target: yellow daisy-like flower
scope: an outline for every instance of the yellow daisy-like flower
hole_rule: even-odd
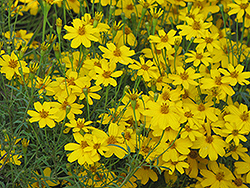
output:
[[[141,167],[135,172],[134,176],[136,176],[140,181],[141,179],[141,182],[144,186],[149,180],[150,179],[155,182],[158,180],[158,177],[156,173],[153,169],[151,169],[147,166],[143,166]]]
[[[175,39],[174,34],[175,36],[176,32],[175,30],[171,30],[167,33],[166,34],[164,30],[159,30],[158,32],[159,36],[151,35],[149,37],[150,43],[156,43],[156,48],[159,50],[163,49],[164,47],[168,50],[169,50],[173,47],[170,45],[174,45]]]
[[[154,66],[154,63],[150,60],[149,59],[146,63],[143,57],[141,56],[138,58],[140,59],[140,63],[136,61],[135,60],[135,64],[129,65],[129,69],[130,68],[134,70],[138,70],[137,73],[138,76],[142,76],[145,82],[147,82],[151,80],[151,77],[157,77],[157,70],[158,70],[156,66]]]
[[[199,84],[193,79],[197,79],[201,77],[202,76],[198,73],[195,73],[195,70],[191,67],[190,67],[186,70],[185,70],[181,67],[177,67],[176,70],[177,70],[177,74],[170,74],[169,77],[170,79],[174,80],[172,84],[175,85],[184,85],[182,86],[186,89],[188,89],[190,84],[191,85],[197,86]]]
[[[32,118],[29,119],[30,123],[37,122],[39,123],[39,127],[42,128],[46,126],[47,125],[51,128],[55,127],[55,121],[54,121],[57,117],[56,118],[55,113],[59,110],[55,108],[52,108],[52,106],[50,102],[45,102],[42,104],[39,102],[35,102],[34,105],[34,107],[36,111],[32,110],[28,110],[28,112],[27,112]]]
[[[232,173],[229,169],[224,166],[224,164],[219,164],[219,167],[217,163],[218,162],[211,162],[210,161],[209,166],[211,170],[202,169],[200,174],[204,176],[204,180],[200,184],[204,187],[211,186],[211,188],[218,188],[227,187],[231,187],[231,183],[234,178],[233,174]]]
[[[213,61],[211,57],[210,56],[209,58],[210,54],[209,52],[205,52],[202,50],[198,50],[194,51],[190,50],[189,52],[191,53],[185,53],[186,57],[187,55],[188,57],[185,61],[188,63],[193,62],[193,64],[195,67],[199,66],[201,62],[208,67]]]
[[[22,60],[19,60],[17,56],[15,55],[14,50],[11,54],[11,56],[7,55],[3,55],[1,59],[0,57],[0,65],[2,66],[0,71],[1,73],[5,73],[6,78],[9,80],[11,80],[14,75],[18,75],[19,76],[21,75],[20,72],[19,68],[21,68],[23,73],[29,73],[29,70],[27,66],[26,68],[26,62]]]
[[[96,85],[98,85],[103,84],[105,87],[109,85],[109,84],[115,87],[117,84],[116,80],[113,78],[111,77],[120,77],[123,73],[123,71],[115,71],[116,67],[116,64],[112,63],[108,63],[104,58],[102,61],[101,59],[101,68],[97,66],[95,66],[95,70],[97,74],[96,81]]]
[[[232,3],[228,4],[228,6],[232,9],[227,13],[230,15],[237,14],[237,19],[241,19],[243,16],[245,12],[249,14],[250,14],[250,8],[249,4],[250,5],[248,0],[236,0],[234,1],[235,3],[236,4]]]
[[[186,37],[187,40],[191,40],[192,37],[198,37],[198,38],[202,36],[202,35],[205,31],[207,29],[212,26],[212,22],[206,23],[201,19],[197,20],[193,20],[192,18],[186,18],[187,24],[188,25],[177,25],[177,29],[181,29],[180,33],[179,34]]]
[[[73,132],[80,132],[82,130],[86,132],[88,132],[88,127],[86,127],[92,123],[92,121],[86,121],[86,123],[84,118],[80,119],[82,118],[78,118],[77,121],[74,119],[70,120],[70,123],[66,123],[65,125],[71,128],[73,128]]]
[[[84,21],[79,19],[80,18],[77,18],[72,21],[73,26],[74,27],[65,25],[64,28],[69,32],[63,37],[66,39],[73,39],[71,42],[71,47],[74,48],[78,48],[81,44],[88,48],[91,46],[91,41],[93,41],[98,42],[99,40],[94,34],[98,33],[98,29],[97,28],[93,28],[93,26],[89,25],[90,24],[85,25]]]
[[[247,80],[246,79],[250,78],[250,72],[243,72],[244,68],[245,67],[239,64],[234,68],[232,64],[229,64],[227,68],[228,70],[228,71],[224,69],[220,68],[219,71],[226,76],[222,78],[222,83],[228,83],[233,86],[235,86],[238,82],[241,85],[248,85],[250,82]]]
[[[235,162],[236,172],[238,174],[246,174],[246,182],[249,183],[250,183],[250,159],[249,155],[245,155],[245,156],[241,158],[245,161],[237,162]]]
[[[111,43],[107,43],[107,48],[103,47],[104,46],[99,46],[100,49],[103,53],[104,51],[103,57],[110,60],[110,63],[115,63],[119,62],[125,65],[128,65],[129,63],[133,63],[133,60],[130,58],[129,57],[134,55],[135,54],[134,50],[129,50],[129,48],[125,46],[124,45],[119,47],[115,46],[115,44]]]

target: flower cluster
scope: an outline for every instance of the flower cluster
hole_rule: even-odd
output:
[[[63,174],[51,180],[52,166],[48,166],[53,160],[46,163],[40,183],[43,186],[69,185],[74,186],[75,178],[82,186],[103,187],[113,186],[126,187],[136,187],[141,184],[145,185],[150,181],[157,182],[163,176],[168,187],[176,187],[182,182],[184,187],[238,187],[245,188],[250,185],[250,158],[247,143],[250,131],[250,95],[248,87],[250,83],[250,56],[250,3],[246,0],[225,1],[213,0],[198,1],[194,0],[141,0],[137,1],[127,0],[111,1],[101,0],[88,2],[74,1],[21,1],[14,4],[16,13],[36,15],[41,8],[44,14],[43,35],[42,40],[34,41],[39,35],[23,30],[1,33],[9,45],[13,45],[15,50],[2,49],[0,57],[0,71],[11,85],[19,89],[24,87],[30,96],[30,105],[27,109],[28,118],[27,123],[32,127],[38,125],[44,132],[51,131],[58,136],[55,142],[69,163]],[[66,9],[70,12],[63,25],[59,17],[56,22],[56,30],[51,26],[50,34],[44,37],[49,19],[48,13],[53,5],[56,10]],[[7,162],[20,165],[21,157],[1,149],[1,166]],[[29,187],[38,187],[39,172],[34,171]],[[185,180],[181,179],[185,173]],[[8,154],[9,160],[5,159]]]

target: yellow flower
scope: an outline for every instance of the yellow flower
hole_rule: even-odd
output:
[[[136,178],[142,181],[140,182],[144,185],[149,181],[149,177],[152,181],[156,182],[158,179],[158,177],[155,171],[147,166],[145,165],[147,164],[144,165],[137,170],[134,174],[135,177],[138,177]]]
[[[19,154],[14,154],[14,152],[12,151],[9,153],[8,154],[5,150],[1,150],[3,151],[0,151],[0,166],[1,170],[5,165],[5,164],[10,163],[17,165],[21,165],[21,161],[19,160],[23,157]]]
[[[236,0],[234,1],[235,3],[236,4],[232,3],[228,4],[228,6],[232,9],[227,13],[230,15],[237,14],[237,19],[239,19],[243,17],[245,13],[245,12],[249,14],[250,14],[250,8],[249,4],[250,5],[248,0]]]
[[[98,85],[103,84],[106,88],[109,84],[115,87],[117,84],[116,80],[113,78],[120,77],[123,73],[123,71],[115,71],[116,67],[116,64],[114,63],[108,63],[107,60],[103,59],[99,62],[101,62],[101,68],[97,66],[95,66],[95,70],[97,74],[96,79],[96,83],[94,84]]]
[[[230,112],[230,114],[226,115],[224,118],[225,120],[229,122],[233,122],[237,123],[237,126],[241,127],[242,125],[244,129],[249,130],[250,128],[250,111],[248,111],[248,106],[244,104],[241,103],[239,107],[238,108],[235,106],[234,105],[230,105],[227,107]]]
[[[184,161],[187,157],[188,156],[181,155],[179,156],[177,161],[171,161],[171,160],[168,162],[161,165],[162,167],[166,167],[170,169],[169,172],[170,175],[172,175],[175,171],[176,170],[180,172],[180,174],[183,174],[184,172],[184,168],[189,168],[189,164]]]
[[[131,29],[126,24],[124,31],[122,30],[124,29],[117,31],[117,32],[114,38],[114,43],[118,44],[116,45],[118,46],[122,46],[126,44],[130,45],[131,46],[137,45],[137,41],[136,38],[133,33]]]
[[[0,71],[1,73],[5,73],[6,78],[9,80],[11,80],[14,75],[18,75],[19,76],[21,75],[20,72],[21,71],[24,73],[29,73],[29,69],[30,68],[26,67],[26,62],[22,60],[19,60],[17,56],[15,55],[14,50],[11,54],[11,56],[7,55],[3,55],[2,58],[0,56],[0,65],[2,66]],[[20,70],[21,68],[22,70]]]
[[[234,164],[236,168],[236,173],[239,174],[246,174],[246,182],[249,183],[250,183],[250,156],[248,155],[246,155],[243,157],[242,158],[244,162],[235,162]]]
[[[201,183],[202,186],[205,187],[210,186],[215,188],[227,187],[231,187],[231,183],[234,178],[233,174],[232,173],[229,169],[224,166],[224,164],[219,164],[219,167],[217,163],[218,162],[211,162],[208,164],[211,170],[201,169],[201,175],[203,175],[204,179]]]
[[[91,46],[91,41],[99,42],[97,41],[99,41],[97,37],[93,35],[96,33],[98,33],[98,29],[97,28],[93,28],[93,26],[89,25],[90,24],[85,25],[84,21],[79,19],[80,18],[77,18],[72,21],[73,26],[74,27],[65,25],[64,28],[69,32],[63,37],[66,39],[73,39],[71,42],[71,47],[74,48],[78,48],[81,44],[88,48]]]
[[[131,13],[134,13],[138,16],[141,15],[142,9],[142,5],[138,4],[134,4],[133,0],[119,0],[117,4],[117,7],[120,9],[116,9],[115,14],[117,16],[121,14],[123,12],[124,12],[126,17],[130,19],[131,19]],[[140,14],[138,15],[137,15],[137,11]]]
[[[212,26],[212,22],[206,23],[201,19],[197,20],[193,20],[192,18],[186,18],[187,24],[188,25],[177,25],[177,29],[181,29],[180,33],[179,34],[186,37],[187,40],[191,40],[192,37],[197,38],[201,37],[205,30]]]
[[[107,48],[103,47],[104,46],[99,46],[100,50],[103,52],[104,52],[103,57],[107,59],[109,59],[111,64],[113,63],[117,63],[117,62],[121,63],[125,65],[128,65],[129,63],[133,63],[133,60],[130,58],[129,57],[134,55],[135,54],[134,50],[129,50],[129,48],[124,45],[119,47],[115,46],[115,44],[111,43],[107,43]]]
[[[28,112],[27,113],[32,117],[28,120],[32,123],[34,122],[38,122],[39,123],[39,127],[42,128],[46,126],[47,125],[51,128],[55,127],[55,119],[57,119],[57,116],[54,114],[59,110],[55,108],[52,108],[52,106],[51,102],[45,102],[42,104],[39,102],[35,102],[34,105],[34,107],[36,111],[32,110],[28,110]]]
[[[86,132],[88,132],[88,125],[89,125],[93,122],[91,121],[86,121],[86,123],[84,118],[80,119],[82,118],[78,118],[77,121],[74,119],[70,120],[70,123],[66,123],[65,126],[67,126],[71,128],[73,128],[73,132],[80,132],[82,130]]]
[[[231,122],[229,123],[225,123],[225,129],[222,130],[223,133],[229,134],[226,139],[225,141],[228,143],[229,143],[233,140],[236,146],[238,146],[241,139],[244,142],[248,141],[247,140],[247,138],[241,134],[247,135],[250,132],[247,130],[241,129],[243,128],[243,124],[240,125],[235,123],[236,122]]]
[[[82,136],[79,132],[73,134],[74,138],[77,143],[69,143],[64,146],[64,149],[68,151],[73,151],[73,152],[69,154],[68,159],[69,162],[71,163],[77,160],[80,165],[82,165],[85,163],[92,164],[100,159],[99,156],[99,155],[92,156],[90,151],[88,149],[90,140],[89,142],[89,139],[88,141],[86,136]]]
[[[14,35],[14,41],[15,49],[18,49],[22,44],[24,40],[26,44],[27,44],[33,35],[33,33],[27,33],[27,31],[26,30],[22,30],[22,29],[17,31],[13,33],[12,33],[9,31],[8,31],[5,33],[3,33],[4,36],[11,41],[11,39],[12,41],[11,36],[13,37]]]
[[[52,180],[51,169],[48,167],[47,167],[43,170],[42,175],[41,175],[36,171],[33,173],[37,175],[33,178],[32,182],[34,182],[34,178],[37,182],[30,184],[29,182],[29,188],[35,188],[40,187],[40,181],[42,186],[42,187],[51,186],[56,186],[60,184],[61,183],[57,180]],[[38,176],[42,176],[43,177],[38,179],[37,177],[40,177]]]
[[[202,76],[198,73],[195,73],[195,70],[191,67],[190,67],[186,70],[185,70],[181,67],[177,67],[176,70],[177,70],[177,74],[170,74],[169,77],[170,79],[175,80],[171,83],[174,85],[184,85],[182,86],[186,89],[188,89],[190,84],[191,85],[197,86],[199,84],[195,81],[194,80],[199,78]]]
[[[217,160],[219,154],[222,158],[225,154],[225,150],[223,149],[227,146],[225,142],[220,136],[214,135],[212,136],[208,135],[206,136],[198,137],[193,146],[191,147],[194,149],[199,149],[199,155],[203,158],[207,157],[208,156],[211,161],[213,161]]]
[[[158,32],[159,36],[151,35],[149,37],[150,43],[156,43],[156,48],[159,50],[163,49],[164,47],[168,50],[169,50],[173,47],[170,45],[174,45],[175,39],[174,34],[175,36],[176,32],[175,30],[171,30],[166,34],[164,30],[159,30]]]
[[[185,53],[186,57],[187,56],[189,57],[184,61],[188,63],[193,62],[193,64],[195,67],[199,66],[201,62],[208,67],[213,61],[211,57],[210,56],[209,58],[210,54],[209,52],[205,52],[202,50],[198,50],[198,49],[195,51],[189,50],[191,51],[188,51],[192,53]]]
[[[139,59],[140,59],[140,63],[136,61],[135,62],[135,63],[128,66],[129,68],[134,70],[138,70],[137,73],[138,76],[142,76],[145,82],[147,82],[151,80],[151,77],[157,77],[157,70],[158,70],[156,66],[154,66],[154,63],[150,60],[149,60],[146,62],[145,63],[144,57],[140,56]]]
[[[228,70],[228,71],[224,69],[220,68],[219,71],[226,76],[222,78],[222,83],[228,83],[233,86],[234,86],[238,83],[242,85],[248,85],[250,82],[246,80],[246,79],[250,78],[250,72],[243,72],[244,68],[245,67],[239,64],[234,68],[232,64],[229,64],[227,68]]]
[[[247,155],[248,149],[242,146],[244,145],[240,144],[237,146],[236,147],[233,143],[229,145],[228,150],[225,156],[226,157],[230,156],[231,155],[233,159],[235,159],[237,162],[239,159],[239,155],[242,159],[243,158]]]
[[[75,85],[72,89],[72,93],[76,93],[75,94],[80,96],[79,99],[81,100],[85,98],[87,94],[87,100],[86,101],[90,104],[88,105],[93,105],[93,101],[92,98],[98,100],[102,97],[96,93],[94,93],[102,89],[101,86],[92,86],[91,88],[91,82],[85,77],[81,77],[75,81],[76,87]]]
[[[196,46],[197,51],[198,49],[203,50],[205,49],[205,46],[207,48],[208,52],[212,53],[214,48],[219,49],[220,49],[220,41],[219,43],[218,38],[219,34],[217,33],[213,34],[211,33],[207,30],[206,29],[205,33],[203,33],[201,38],[196,38],[194,41],[194,43],[198,43],[197,48]]]

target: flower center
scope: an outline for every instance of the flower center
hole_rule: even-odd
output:
[[[110,78],[111,74],[111,72],[109,71],[103,71],[105,72],[101,75],[105,78]]]
[[[162,95],[162,99],[165,100],[165,101],[170,99],[170,94],[168,92],[164,92]]]
[[[125,34],[127,35],[133,32],[131,30],[130,28],[126,26],[125,29]]]
[[[238,130],[233,130],[232,133],[235,137],[236,136],[238,135]]]
[[[129,10],[133,10],[134,8],[135,7],[131,4],[127,5],[126,9]]]
[[[204,56],[200,53],[197,53],[196,55],[196,59],[202,59],[203,57]]]
[[[207,43],[212,43],[213,42],[213,38],[207,37],[205,37],[206,44]]]
[[[200,30],[201,27],[199,22],[194,21],[193,25],[192,26],[193,29],[196,30]]]
[[[224,176],[224,172],[218,172],[220,173],[216,174],[216,179],[219,181],[221,181],[225,175]]]
[[[166,35],[162,37],[161,38],[161,42],[168,42],[168,36]]]
[[[243,9],[248,9],[246,8],[250,5],[247,3],[242,3],[241,5],[240,3],[240,8]]]
[[[39,111],[41,118],[45,118],[48,117],[49,112],[45,111],[44,110],[43,108],[42,111]]]
[[[243,184],[243,183],[242,179],[238,178],[237,177],[234,181],[234,184],[239,187]]]
[[[145,65],[142,65],[141,68],[146,71],[149,69],[149,66]]]
[[[144,153],[148,153],[150,151],[150,147],[146,146],[142,146],[142,150]]]
[[[246,18],[250,19],[250,15],[248,14],[246,14]]]
[[[198,110],[199,111],[205,111],[205,107],[203,103],[201,103],[200,105],[199,103]]]
[[[85,34],[85,30],[84,26],[80,27],[79,26],[78,33],[80,35],[84,35]]]
[[[15,35],[16,38],[21,38],[21,34],[18,30]]]
[[[17,60],[10,59],[8,67],[9,66],[10,68],[14,68],[13,69],[17,67],[18,63]]]
[[[117,141],[115,137],[114,136],[110,136],[107,141],[108,144],[113,144],[117,143]]]
[[[67,83],[70,85],[75,85],[74,80],[75,82],[75,79],[71,77],[71,78],[66,79]]]
[[[185,128],[186,131],[189,132],[193,130],[189,127],[191,126],[186,125]]]
[[[233,71],[235,72],[231,72],[230,75],[232,78],[237,78],[238,76],[238,71]]]
[[[192,111],[187,111],[189,112],[185,112],[184,115],[184,116],[188,118],[191,118],[195,115],[190,112]]]
[[[168,114],[169,112],[169,106],[165,103],[164,102],[161,106],[161,113],[164,114]]]
[[[83,149],[89,146],[87,142],[88,141],[81,141],[81,144],[80,145],[82,149]]]
[[[77,127],[81,129],[84,127],[84,122],[81,120],[79,120],[75,123],[77,123]]]
[[[221,78],[221,76],[217,76],[219,77],[215,77],[215,84],[218,85],[222,85]]]
[[[126,140],[130,140],[131,138],[131,134],[129,132],[125,132],[125,135],[124,136]]]
[[[240,117],[242,121],[247,121],[249,119],[249,115],[245,110],[242,115]]]
[[[190,154],[189,152],[189,157],[193,159],[196,159],[198,156],[198,152],[194,150],[191,150]]]
[[[182,73],[180,73],[180,76],[182,80],[187,80],[189,76],[185,71]]]
[[[113,53],[114,56],[119,57],[121,56],[121,52],[120,49],[116,49]]]
[[[94,144],[93,148],[95,149],[99,149],[101,145],[100,143],[95,143],[97,144]]]
[[[211,143],[212,143],[214,138],[211,136],[207,136],[206,138],[206,142],[210,144]]]
[[[66,107],[70,104],[66,101],[65,100],[62,104],[62,107],[60,107],[64,110],[66,110]]]

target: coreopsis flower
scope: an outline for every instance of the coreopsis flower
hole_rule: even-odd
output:
[[[122,46],[127,44],[131,46],[137,45],[137,41],[136,38],[133,33],[131,29],[126,25],[123,32],[123,29],[118,31],[117,32],[114,38],[114,43],[118,44],[116,45],[118,46]]]
[[[140,63],[136,61],[135,60],[134,64],[129,65],[128,67],[133,70],[138,70],[137,73],[138,76],[142,76],[145,82],[147,82],[151,80],[150,78],[153,77],[157,77],[157,70],[158,70],[156,66],[154,66],[154,63],[150,60],[149,60],[145,62],[145,61],[144,57],[140,56],[139,59],[140,59]]]
[[[179,128],[180,124],[179,122],[180,116],[180,115],[175,106],[174,102],[168,101],[165,102],[161,101],[154,102],[152,101],[147,102],[148,110],[146,110],[142,113],[146,116],[152,117],[151,122],[152,129],[154,129],[154,127],[158,127],[162,129],[163,130],[169,126],[175,130]]]
[[[107,60],[103,59],[99,62],[101,62],[101,68],[97,66],[95,66],[95,70],[97,74],[96,79],[96,83],[94,84],[98,85],[103,84],[106,88],[109,84],[115,87],[117,84],[116,80],[113,78],[120,77],[123,73],[123,71],[115,71],[116,67],[116,64],[114,63],[109,63]]]
[[[50,186],[50,187],[59,185],[61,183],[57,180],[49,180],[52,179],[51,168],[47,167],[43,170],[42,175],[41,175],[36,171],[32,172],[36,175],[33,177],[32,176],[32,181],[30,182],[28,187],[31,188],[41,187],[39,186],[42,185],[42,187]],[[37,181],[34,183],[32,182]],[[42,176],[41,178],[39,177]]]
[[[123,138],[121,133],[123,132],[123,128],[119,127],[116,123],[110,123],[108,130],[108,136],[102,138],[105,139],[108,145],[109,146],[107,146],[109,150],[105,152],[104,156],[108,158],[112,156],[113,154],[117,156],[120,160],[121,159],[128,153],[126,145],[124,143],[124,138]]]
[[[73,151],[73,152],[69,154],[68,159],[69,162],[71,163],[77,160],[80,165],[82,165],[85,163],[92,164],[100,159],[98,154],[96,155],[91,155],[91,152],[88,150],[89,144],[88,145],[89,140],[87,140],[86,136],[83,136],[79,133],[75,133],[73,134],[75,141],[78,143],[69,143],[64,146],[64,149],[68,151]]]
[[[185,127],[181,133],[181,138],[186,139],[184,138],[188,138],[193,142],[195,141],[197,137],[201,137],[203,136],[202,133],[198,130],[198,126],[197,128],[193,128],[193,129],[187,124],[186,123]]]
[[[79,19],[80,18],[77,18],[72,21],[73,26],[74,27],[65,25],[64,28],[69,32],[63,37],[66,39],[73,39],[71,42],[71,47],[74,48],[78,48],[81,44],[88,48],[91,46],[91,41],[93,41],[98,42],[99,40],[94,34],[99,32],[99,30],[88,24],[85,25],[84,21]]]
[[[250,5],[248,0],[235,0],[234,2],[236,3],[231,3],[227,5],[232,9],[227,13],[230,15],[230,16],[234,14],[237,14],[237,19],[239,19],[243,17],[245,13],[250,14]]]
[[[235,122],[231,122],[229,123],[225,123],[225,129],[222,129],[222,132],[228,134],[228,135],[225,141],[228,143],[229,143],[233,140],[236,146],[238,146],[240,141],[240,140],[244,142],[248,141],[246,140],[248,139],[244,136],[242,135],[246,135],[250,132],[249,131],[245,129],[244,131],[243,126],[243,124],[239,125],[238,123],[236,124]]]
[[[190,50],[189,52],[191,53],[184,53],[186,54],[184,55],[189,57],[184,61],[188,63],[193,62],[193,65],[196,67],[200,65],[202,63],[208,67],[213,61],[211,57],[210,58],[211,54],[209,52],[205,52],[202,50],[198,50],[194,51]]]
[[[5,164],[10,163],[17,165],[21,165],[21,161],[20,161],[22,157],[22,155],[18,154],[14,154],[14,152],[13,151],[9,152],[4,151],[6,150],[1,150],[0,153],[0,168],[2,169]]]
[[[22,30],[22,29],[17,31],[13,33],[12,33],[9,31],[8,31],[5,33],[3,33],[3,36],[11,41],[13,36],[14,40],[14,43],[13,43],[15,47],[15,49],[18,49],[22,44],[24,40],[26,44],[27,44],[33,35],[35,33],[27,33],[27,31],[26,30]]]
[[[214,34],[210,33],[207,29],[205,32],[206,33],[202,33],[202,37],[200,38],[198,38],[194,39],[194,43],[198,43],[197,47],[195,48],[198,49],[204,50],[205,48],[206,46],[206,48],[208,51],[208,52],[212,53],[214,48],[219,49],[220,49],[220,41],[219,43],[218,38],[219,34],[218,33]]]
[[[58,109],[57,114],[56,112],[57,120],[58,122],[62,121],[66,116],[70,120],[75,118],[75,114],[82,114],[82,110],[81,110],[84,106],[83,104],[79,104],[75,103],[76,99],[76,97],[73,93],[66,98],[65,99],[61,98],[58,99],[58,102],[55,102],[53,103],[54,107]]]
[[[244,160],[239,162],[238,161],[234,163],[234,164],[236,168],[236,173],[239,174],[246,174],[246,183],[250,183],[250,157],[249,155],[245,155],[242,159]]]
[[[217,160],[219,154],[221,157],[225,155],[225,151],[224,149],[227,145],[225,141],[219,136],[215,135],[212,136],[208,134],[208,135],[200,137],[197,137],[197,139],[193,144],[192,148],[195,149],[199,149],[199,155],[203,158],[207,157],[208,156],[211,161],[213,161]]]
[[[166,163],[164,163],[160,166],[165,167],[171,169],[169,170],[169,174],[172,175],[175,171],[176,170],[182,174],[186,171],[184,171],[185,168],[189,168],[189,165],[186,161],[185,163],[185,158],[186,160],[187,156],[181,155],[179,156],[177,161],[171,161],[171,160]]]
[[[174,45],[175,39],[174,35],[176,34],[176,31],[172,29],[173,30],[171,30],[167,33],[163,30],[159,30],[158,33],[159,36],[151,35],[149,37],[150,43],[156,43],[156,49],[158,50],[162,50],[160,49],[167,48],[165,49],[169,50],[173,47],[170,45]]]
[[[47,125],[51,128],[55,127],[55,121],[57,118],[58,117],[54,114],[59,110],[56,108],[54,108],[51,102],[44,102],[42,105],[39,101],[34,103],[34,107],[36,111],[32,110],[28,110],[27,112],[31,117],[29,120],[29,122],[33,123],[34,122],[38,122],[40,128],[42,128],[46,126]]]
[[[237,123],[237,126],[241,127],[242,125],[244,129],[249,130],[250,128],[250,111],[248,111],[248,106],[244,104],[241,103],[237,109],[237,107],[233,105],[230,105],[226,108],[229,110],[230,114],[226,115],[224,118],[225,120],[229,122],[233,122]]]
[[[239,146],[234,146],[236,145],[232,143],[232,145],[231,143],[227,149],[228,150],[225,156],[225,157],[232,156],[232,158],[236,160],[237,162],[239,159],[239,157],[243,158],[247,155],[248,149],[241,144],[237,145]]]
[[[217,163],[218,162],[211,162],[208,164],[210,170],[202,169],[201,170],[201,175],[202,175],[204,179],[201,183],[202,186],[204,187],[208,186],[215,187],[231,187],[231,183],[234,178],[233,174],[232,173],[229,169],[224,166],[224,164],[219,164],[219,167]]]
[[[180,138],[175,141],[171,141],[171,142],[165,144],[164,148],[169,148],[162,156],[162,160],[165,162],[171,161],[174,162],[178,161],[179,157],[179,154],[186,155],[188,155],[190,153],[190,149],[189,148],[194,144],[187,138],[184,139]]]
[[[14,50],[11,54],[11,56],[7,55],[2,55],[2,59],[0,56],[0,66],[2,66],[0,70],[1,73],[5,73],[6,78],[9,80],[11,80],[15,74],[16,75],[21,76],[20,72],[22,71],[23,75],[25,73],[29,73],[29,68],[25,66],[28,64],[25,61],[21,60],[15,55]]]
[[[186,36],[187,41],[188,40],[191,40],[192,37],[197,38],[201,37],[205,30],[212,26],[212,22],[204,23],[203,19],[193,20],[195,19],[190,18],[186,18],[187,24],[188,25],[177,25],[177,29],[181,29],[180,33],[178,33],[182,36]]]
[[[214,87],[218,87],[219,89],[220,95],[221,93],[220,99],[225,99],[226,95],[232,96],[235,92],[232,88],[233,87],[229,86],[229,82],[225,83],[222,82],[222,78],[223,78],[220,73],[219,70],[215,69],[213,69],[209,72],[211,73],[211,78],[202,78],[201,80],[202,84],[201,89],[210,89]]]
[[[137,11],[139,15],[136,16],[139,16],[141,14],[142,10],[142,5],[140,4],[134,4],[133,0],[119,0],[116,6],[120,9],[116,9],[115,14],[117,16],[121,14],[123,12],[124,12],[126,17],[130,19],[131,19],[131,13],[133,13],[137,14]]]
[[[129,48],[124,45],[119,47],[115,46],[115,44],[111,43],[107,43],[107,48],[103,47],[104,46],[99,46],[100,49],[103,53],[104,51],[103,57],[107,59],[109,59],[111,64],[119,62],[120,63],[125,64],[123,65],[128,65],[129,63],[133,63],[133,60],[130,58],[129,57],[134,55],[135,54],[134,50],[129,50]]]
[[[180,85],[180,84],[186,89],[188,89],[190,84],[191,85],[197,86],[198,84],[199,83],[193,80],[200,78],[202,76],[198,73],[195,73],[195,70],[191,67],[190,67],[186,70],[185,71],[182,67],[178,67],[176,68],[177,74],[170,74],[169,77],[170,79],[175,80],[171,83],[174,85]]]
[[[241,85],[248,85],[250,82],[247,80],[246,79],[250,78],[250,72],[243,72],[244,68],[245,67],[239,64],[234,68],[232,64],[229,64],[227,68],[228,70],[228,71],[224,69],[220,68],[219,70],[222,74],[226,75],[222,78],[222,83],[228,83],[233,86],[235,86],[238,82]]]
[[[141,167],[135,172],[134,176],[138,178],[137,179],[141,180],[141,182],[144,186],[149,180],[150,179],[155,182],[158,180],[158,177],[155,171],[152,169],[144,165],[141,166],[143,167]]]
[[[172,89],[169,85],[165,85],[167,86],[164,86],[161,93],[158,97],[157,101],[176,101],[180,100],[181,90],[181,88],[180,87],[175,89]]]
[[[93,99],[99,100],[102,97],[96,93],[94,93],[102,89],[102,87],[98,85],[96,86],[92,86],[91,88],[91,84],[90,80],[85,77],[81,77],[75,81],[76,86],[71,89],[74,91],[71,91],[77,95],[79,95],[79,99],[81,100],[87,97],[87,99],[86,99],[89,104],[89,105],[93,105]]]
[[[71,123],[67,123],[64,125],[70,127],[68,128],[73,128],[73,132],[80,132],[82,129],[84,132],[88,132],[88,125],[89,125],[93,122],[91,121],[85,121],[85,119],[84,118],[80,119],[82,118],[78,118],[77,121],[75,119],[71,119],[70,122]]]
[[[235,172],[234,171],[235,179],[233,181],[232,186],[238,188],[249,188],[247,187],[249,186],[245,185],[246,183],[246,179],[244,175],[240,175]]]

